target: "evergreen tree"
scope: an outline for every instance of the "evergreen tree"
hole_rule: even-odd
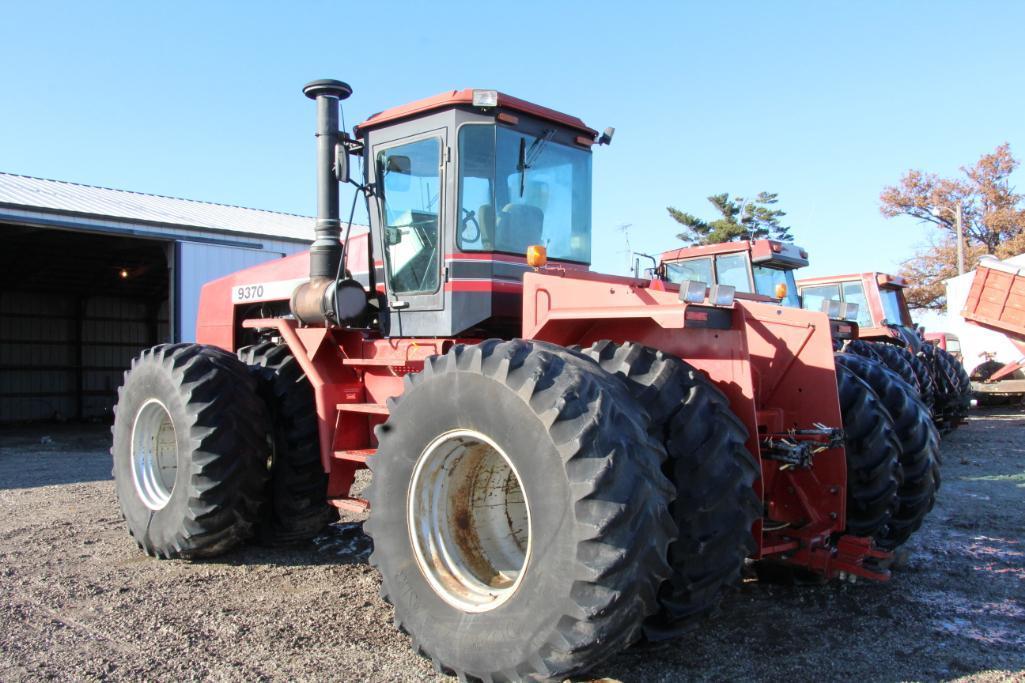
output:
[[[744,240],[769,238],[784,241],[794,241],[789,228],[779,222],[787,213],[773,206],[779,201],[776,193],[761,192],[752,200],[747,200],[742,197],[731,197],[727,192],[708,197],[709,202],[716,208],[721,217],[708,221],[673,207],[666,207],[672,218],[685,227],[685,232],[679,234],[678,238],[693,245],[702,245]]]

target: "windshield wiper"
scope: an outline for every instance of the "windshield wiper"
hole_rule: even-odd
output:
[[[525,171],[527,167],[526,158],[526,151],[525,138],[520,138],[517,167],[519,174],[519,196],[522,197],[524,193],[525,175]]]
[[[526,148],[525,138],[521,138],[520,142],[517,169],[520,174],[520,197],[524,195],[525,177],[525,171],[533,166],[533,164],[541,154],[545,146],[554,136],[556,132],[555,129],[546,129],[541,135],[535,138],[529,148]]]

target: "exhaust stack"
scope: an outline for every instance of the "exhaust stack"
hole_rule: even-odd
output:
[[[339,141],[339,102],[352,94],[352,87],[340,81],[329,79],[311,81],[302,89],[305,95],[317,103],[317,217],[315,231],[316,237],[310,251],[310,280],[324,277],[335,278],[341,253],[340,232],[339,184],[334,175],[336,145]]]
[[[310,248],[310,280],[297,288],[291,297],[291,308],[296,317],[305,324],[320,325],[335,322],[334,285],[342,254],[339,197],[339,184],[335,174],[336,145],[340,142],[339,129],[339,102],[352,94],[351,86],[343,82],[331,79],[323,79],[310,82],[303,87],[303,94],[317,102],[317,215],[315,227],[315,239]]]

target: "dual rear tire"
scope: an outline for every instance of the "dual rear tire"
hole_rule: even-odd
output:
[[[265,343],[239,350],[239,358],[216,347],[193,344],[162,345],[143,351],[126,374],[115,410],[112,452],[118,499],[132,536],[148,554],[164,558],[216,556],[252,538],[273,545],[310,539],[338,516],[326,502],[326,478],[320,459],[312,388],[286,347]]]
[[[939,484],[939,435],[931,419],[930,413],[911,385],[877,361],[851,354],[842,353],[836,355],[837,371],[845,376],[843,393],[851,394],[852,375],[865,384],[878,401],[874,409],[880,424],[888,427],[896,438],[898,467],[893,477],[896,482],[893,501],[888,510],[885,522],[881,525],[873,524],[871,533],[879,546],[885,549],[893,549],[903,544],[921,525],[926,515],[932,509]],[[888,439],[878,441],[886,453],[892,450],[893,440]],[[882,470],[880,470],[878,481],[882,481]]]
[[[675,634],[681,623],[711,612],[726,586],[736,580],[751,543],[750,527],[759,507],[751,489],[757,469],[743,447],[746,435],[713,385],[680,361],[639,346],[600,344],[581,353],[537,341],[488,341],[471,346],[455,345],[447,354],[427,360],[423,372],[407,376],[402,396],[390,404],[390,419],[377,430],[379,444],[368,494],[373,511],[365,527],[376,543],[371,562],[381,571],[384,595],[394,605],[396,625],[411,635],[415,649],[432,660],[438,670],[468,680],[507,680],[563,676],[585,670],[635,641]]]

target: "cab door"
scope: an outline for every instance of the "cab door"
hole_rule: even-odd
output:
[[[374,146],[374,165],[378,215],[370,217],[378,226],[378,253],[383,255],[384,276],[388,305],[393,317],[412,312],[442,310],[444,305],[444,282],[442,264],[446,200],[447,132],[445,127],[427,132],[379,143]]]

